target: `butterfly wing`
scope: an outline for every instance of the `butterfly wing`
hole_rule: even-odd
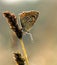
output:
[[[27,31],[25,32],[29,31],[36,21],[39,15],[39,12],[35,11],[31,11],[27,12],[24,12],[20,14],[20,20],[23,31]]]

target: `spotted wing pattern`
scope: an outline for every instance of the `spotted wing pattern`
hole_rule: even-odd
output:
[[[39,12],[37,11],[26,11],[28,12],[24,12],[20,14],[20,20],[23,31],[24,31],[28,32],[34,24],[36,21],[39,15]]]

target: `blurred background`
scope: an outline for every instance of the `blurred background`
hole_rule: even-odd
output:
[[[6,11],[9,11],[13,13],[17,16],[18,22],[19,24],[20,22],[19,23],[19,18],[18,14],[24,11],[26,11],[35,10],[40,12],[39,17],[37,21],[33,27],[30,31],[32,35],[34,40],[33,39],[33,43],[31,40],[29,35],[27,35],[23,36],[23,40],[26,48],[29,60],[30,65],[57,65],[57,0],[0,0],[0,65],[16,65],[16,64],[13,58],[13,53],[19,51],[22,53],[22,51],[20,43],[16,36],[16,34],[15,36],[12,30],[11,32],[11,28],[10,30],[8,23],[5,21],[7,21],[3,15],[2,13]]]

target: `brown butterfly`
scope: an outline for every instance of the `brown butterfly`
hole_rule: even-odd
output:
[[[22,28],[23,31],[28,33],[29,31],[33,26],[37,19],[39,15],[39,12],[37,11],[27,11],[19,14],[20,18],[20,20]]]
[[[24,31],[28,32],[34,24],[36,21],[39,15],[39,12],[37,11],[26,11],[28,12],[24,12],[20,14],[20,20],[23,31]]]

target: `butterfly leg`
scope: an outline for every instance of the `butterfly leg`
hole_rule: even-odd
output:
[[[32,41],[33,41],[33,37],[31,33],[29,32],[28,32],[25,34],[29,34]]]

